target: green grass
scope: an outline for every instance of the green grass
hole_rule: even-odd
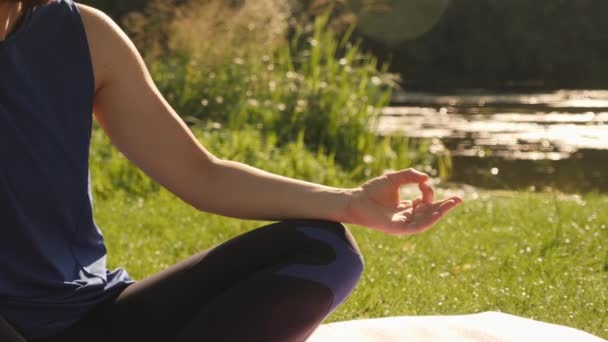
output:
[[[428,234],[402,239],[397,239],[365,230],[356,230],[356,235],[366,256],[367,272],[351,301],[333,318],[342,319],[361,316],[451,314],[459,314],[491,310],[496,310],[575,327],[603,336],[608,337],[608,215],[605,210],[608,200],[606,196],[587,196],[581,201],[549,194],[514,193],[508,196],[492,195],[486,199],[468,202]]]
[[[392,315],[463,314],[490,310],[496,310],[578,328],[608,338],[608,227],[608,196],[588,195],[581,198],[546,194],[514,193],[506,195],[490,193],[484,200],[470,200],[432,230],[423,235],[397,238],[359,227],[351,227],[367,262],[364,276],[350,299],[330,317],[331,321]],[[122,193],[96,202],[96,218],[107,239],[110,267],[125,266],[133,277],[140,280],[191,255],[263,224],[259,222],[235,220],[197,212],[163,190],[144,198]]]
[[[331,321],[392,315],[460,314],[495,310],[574,327],[608,338],[608,214],[608,196],[593,194],[577,196],[550,193],[500,192],[482,192],[480,199],[470,200],[424,235],[397,238],[359,227],[351,227],[366,260],[366,270],[360,283],[349,300],[330,317]],[[263,224],[265,222],[241,221],[197,212],[154,184],[115,150],[99,130],[95,130],[92,143],[91,168],[96,199],[96,219],[107,239],[110,267],[124,266],[135,279],[142,279],[196,253]],[[358,181],[327,156],[309,151],[301,141],[278,148],[272,139],[250,130],[234,131],[210,129],[194,129],[201,142],[217,156],[243,162],[280,174],[335,186],[354,186]]]
[[[449,153],[439,152],[427,141],[415,146],[405,138],[384,139],[375,136],[372,130],[378,109],[386,104],[391,90],[386,88],[383,70],[372,57],[330,33],[322,17],[310,33],[267,48],[221,38],[192,40],[197,35],[193,23],[205,23],[194,10],[192,16],[178,17],[185,31],[170,37],[184,37],[186,48],[173,50],[150,61],[152,74],[168,99],[180,114],[197,123],[195,134],[210,151],[219,157],[243,162],[279,174],[335,186],[351,186],[388,168],[417,166],[431,173],[446,175],[450,173]],[[494,193],[479,200],[470,200],[428,233],[418,236],[397,238],[359,227],[351,227],[366,258],[366,270],[360,283],[349,300],[330,317],[331,321],[392,315],[458,314],[495,310],[575,327],[608,338],[608,213],[608,195],[587,195],[582,198],[561,196],[554,194]],[[135,279],[142,279],[196,253],[263,224],[259,222],[233,220],[197,212],[155,185],[114,150],[97,128],[93,135],[91,165],[96,203],[96,219],[107,239],[110,267],[124,266]],[[235,23],[249,24],[235,14]],[[248,42],[247,34],[234,38]],[[216,46],[225,40],[225,51]],[[224,21],[230,16],[216,16]],[[209,31],[205,25],[199,32]]]

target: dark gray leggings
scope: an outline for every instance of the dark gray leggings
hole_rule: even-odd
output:
[[[159,273],[129,286],[115,299],[98,307],[69,329],[53,337],[37,340],[47,342],[85,341],[89,342],[128,341],[190,342],[197,341],[303,341],[353,290],[363,270],[363,261],[357,246],[348,230],[342,225],[334,222],[303,220],[291,220],[277,223],[254,230],[194,256]]]

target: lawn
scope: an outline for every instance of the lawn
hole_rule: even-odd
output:
[[[494,310],[578,328],[608,339],[608,196],[591,194],[580,196],[549,193],[538,194],[517,192],[484,192],[476,199],[472,198],[434,228],[423,235],[397,238],[356,226],[351,227],[366,260],[366,270],[352,297],[328,319],[332,321],[393,315],[460,314]],[[263,222],[241,221],[197,212],[165,192],[161,191],[142,198],[124,194],[96,200],[96,220],[107,238],[110,267],[125,266],[134,278],[141,279],[199,251],[263,224]]]
[[[233,15],[216,15],[220,1],[204,1],[197,7],[151,6],[131,29],[160,89],[178,113],[185,115],[201,142],[218,157],[238,161],[283,175],[334,186],[349,186],[389,168],[418,167],[433,175],[448,177],[452,166],[448,151],[431,140],[417,144],[402,137],[380,138],[374,132],[378,112],[388,103],[395,80],[374,57],[331,29],[330,15],[317,16],[314,22],[304,22],[291,36],[285,26],[282,40],[269,21],[282,17],[278,6],[270,6],[266,12],[247,5]],[[472,198],[424,235],[397,238],[359,227],[351,227],[366,260],[366,271],[351,298],[330,317],[331,321],[392,315],[459,314],[495,310],[575,327],[608,339],[608,195],[565,196],[554,193],[484,192],[477,198]],[[94,131],[91,159],[97,221],[108,241],[110,267],[125,266],[135,279],[142,279],[191,255],[263,224],[229,219],[196,212],[142,176],[113,149],[98,129]],[[244,18],[258,18],[256,30],[247,29],[252,23]],[[268,16],[250,16],[246,13],[264,13]],[[260,44],[260,39],[277,44]],[[175,16],[162,11],[177,11]]]

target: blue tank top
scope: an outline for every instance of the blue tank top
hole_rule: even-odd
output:
[[[31,9],[25,14],[16,30],[0,44],[0,313],[29,339],[52,335],[70,326],[95,306],[114,297],[132,281],[122,268],[109,272],[106,267],[106,250],[103,237],[93,218],[88,159],[92,120],[92,106],[94,94],[94,81],[87,40],[79,12],[72,0],[55,0],[49,4]]]

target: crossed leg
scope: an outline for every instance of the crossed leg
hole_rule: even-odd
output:
[[[55,336],[39,340],[44,342],[73,341],[145,341],[174,342],[199,341],[303,341],[353,290],[363,270],[362,258],[352,236],[343,225],[331,222],[306,220],[292,220],[275,223],[246,233],[209,250],[197,254],[157,274],[129,286],[114,300],[98,307],[69,329]]]

